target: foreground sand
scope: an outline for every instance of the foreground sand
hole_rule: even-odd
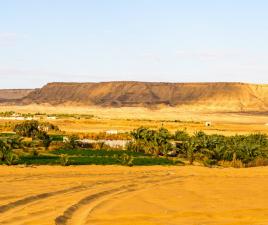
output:
[[[25,167],[11,167],[1,166],[0,195],[0,224],[28,224],[41,225],[62,224],[119,225],[209,225],[213,224],[228,225],[268,225],[268,167],[243,169],[212,169],[201,167],[162,167],[158,166],[146,167],[94,166],[65,167],[55,166]]]

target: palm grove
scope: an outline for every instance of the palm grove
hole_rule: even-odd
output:
[[[26,121],[17,125],[14,127],[15,135],[0,136],[0,162],[8,165],[17,164],[23,162],[18,159],[24,154],[17,154],[18,150],[23,152],[33,148],[32,157],[42,159],[35,150],[35,147],[43,148],[46,154],[42,157],[46,159],[45,164],[53,161],[57,164],[59,158],[58,154],[62,153],[67,154],[60,157],[66,166],[68,160],[68,155],[72,155],[73,161],[77,164],[96,164],[100,163],[105,164],[142,165],[165,164],[169,165],[178,164],[191,164],[196,163],[208,166],[229,166],[238,167],[259,166],[268,165],[268,140],[266,135],[260,133],[245,135],[225,136],[216,134],[208,135],[201,131],[195,133],[191,135],[184,130],[178,130],[173,134],[163,127],[157,130],[141,127],[132,131],[128,134],[128,138],[131,139],[128,143],[126,149],[114,149],[101,143],[97,145],[87,146],[79,145],[79,140],[72,135],[69,138],[69,143],[57,142],[56,148],[50,149],[49,147],[54,140],[50,132],[60,131],[58,127],[50,123],[41,123],[37,121]],[[33,163],[38,161],[30,161]]]
[[[268,164],[268,140],[266,135],[258,133],[256,134],[245,135],[225,136],[216,134],[208,135],[201,131],[197,132],[192,135],[188,134],[185,130],[177,130],[173,136],[166,128],[161,128],[158,130],[154,130],[142,127],[130,132],[134,140],[129,144],[128,149],[134,151],[141,151],[156,155],[171,156],[175,156],[183,159],[187,159],[191,165],[194,161],[198,161],[202,163],[206,166],[219,165],[224,163],[231,166],[237,167],[248,166],[260,166]]]

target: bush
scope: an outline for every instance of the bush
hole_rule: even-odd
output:
[[[37,149],[34,149],[32,152],[32,156],[36,157],[39,156],[39,153]]]
[[[19,135],[25,137],[33,137],[38,133],[39,129],[39,125],[38,121],[34,120],[30,121],[26,121],[20,124],[17,124],[14,129],[14,133],[15,132]]]
[[[5,161],[4,162],[8,165],[12,165],[16,164],[17,160],[18,160],[18,156],[11,152],[9,152],[6,157]]]
[[[60,157],[60,164],[63,166],[67,166],[69,162],[69,156],[65,154],[61,154]]]
[[[266,158],[256,158],[256,159],[250,162],[245,166],[248,167],[253,167],[264,166],[268,166],[268,159]]]
[[[203,160],[203,165],[207,167],[211,167],[217,165],[217,160],[209,159],[208,158]]]
[[[121,165],[128,166],[132,167],[133,165],[133,158],[132,156],[125,153],[121,155],[114,155],[114,158],[118,160],[118,161]]]
[[[30,120],[32,121],[25,121],[21,123],[16,125],[14,129],[14,132],[19,135],[25,137],[30,137],[34,138],[40,132],[48,131],[50,130],[54,130],[58,131],[59,129],[57,126],[47,122],[45,123],[39,123],[39,122],[35,120]]]
[[[52,141],[52,140],[48,134],[46,132],[42,131],[38,131],[37,135],[36,135],[38,139],[40,139],[42,141],[43,145],[47,150],[50,145]]]
[[[186,141],[190,139],[190,135],[184,130],[177,130],[174,135],[174,140],[179,141]]]
[[[79,138],[77,135],[72,135],[69,137],[68,138],[67,142],[65,142],[65,148],[74,149],[77,147],[78,147],[78,142],[77,142]]]

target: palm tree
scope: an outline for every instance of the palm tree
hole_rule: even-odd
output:
[[[17,157],[12,151],[14,149],[18,149],[22,147],[22,138],[17,137],[15,138],[0,139],[0,146],[1,160],[9,165],[13,164]]]
[[[1,140],[0,138],[0,149],[1,157],[1,161],[4,161],[2,162],[6,161],[6,160],[8,156],[9,153],[10,155],[11,150],[12,150],[10,146],[7,142],[7,140]]]

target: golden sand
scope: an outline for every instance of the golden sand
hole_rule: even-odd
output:
[[[143,167],[99,166],[76,166],[63,167],[59,166],[13,167],[1,166],[0,195],[0,224],[17,225],[38,225],[69,224],[78,225],[82,224],[95,225],[219,225],[268,225],[268,167],[239,169],[227,168],[207,168],[195,166],[173,167],[163,167],[159,166]]]

